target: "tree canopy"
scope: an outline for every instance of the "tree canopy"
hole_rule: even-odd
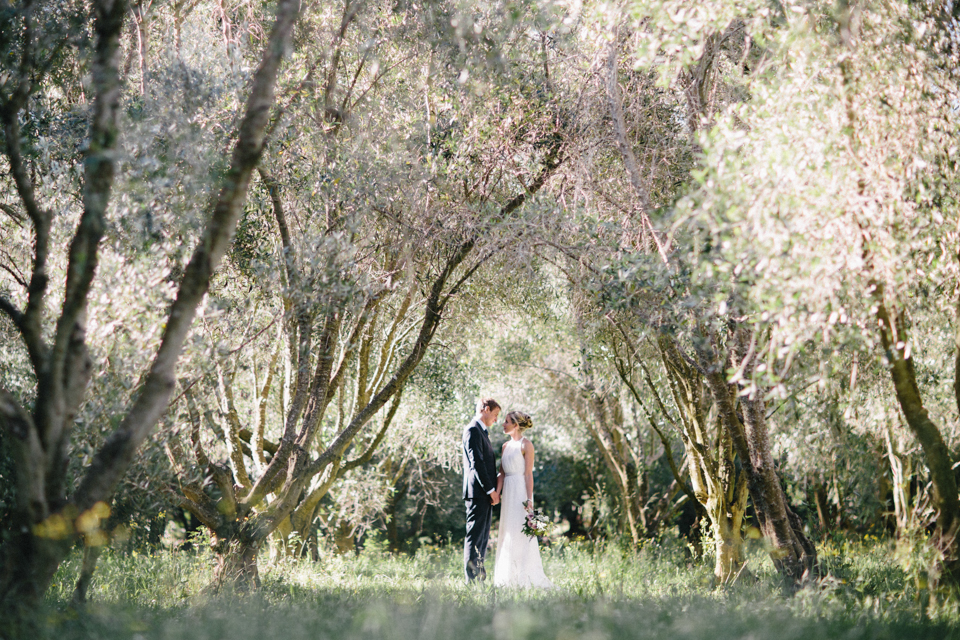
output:
[[[0,192],[0,614],[20,619],[39,604],[54,572],[76,544],[86,549],[79,599],[104,544],[157,544],[170,526],[205,530],[218,559],[211,579],[216,588],[256,586],[259,553],[314,555],[328,542],[343,552],[379,534],[397,551],[462,538],[456,435],[482,394],[537,415],[539,496],[569,536],[614,539],[634,548],[675,528],[715,561],[715,578],[728,583],[743,570],[745,538],[761,537],[791,590],[820,576],[815,541],[831,531],[930,532],[934,580],[960,584],[959,509],[955,461],[960,453],[960,341],[958,273],[960,2],[567,2],[236,2],[217,0],[49,2],[25,0],[0,8],[0,120],[3,126]]]

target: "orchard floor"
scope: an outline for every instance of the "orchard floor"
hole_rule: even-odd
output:
[[[459,549],[422,549],[414,556],[395,556],[370,547],[356,556],[325,555],[320,562],[285,560],[272,564],[266,555],[261,558],[262,589],[253,596],[206,596],[203,588],[211,577],[212,558],[202,553],[165,551],[151,555],[104,552],[90,591],[90,603],[80,612],[68,606],[79,564],[79,555],[63,566],[50,593],[46,627],[51,638],[276,640],[365,639],[521,640],[525,639],[588,640],[629,638],[686,640],[763,639],[960,638],[960,609],[955,599],[918,596],[917,586],[922,557],[898,550],[892,543],[874,541],[821,545],[820,554],[829,573],[819,584],[788,597],[782,593],[769,561],[759,548],[752,549],[747,569],[731,587],[714,587],[711,562],[690,560],[678,541],[650,544],[636,553],[590,543],[567,544],[544,551],[544,568],[559,588],[553,591],[508,591],[462,584]]]

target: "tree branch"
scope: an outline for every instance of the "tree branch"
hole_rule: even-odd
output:
[[[676,464],[671,445],[663,432],[657,425],[651,414],[642,400],[634,384],[630,379],[622,362],[618,360],[616,366],[619,375],[646,416],[651,427],[660,439],[664,449],[670,469],[678,485],[687,496],[696,504],[700,504],[694,492],[684,480]],[[667,414],[660,398],[656,395],[657,402],[666,418],[676,427],[672,418]]]
[[[0,264],[0,268],[7,272],[14,280],[18,284],[26,290],[28,288],[29,284],[24,275],[17,269],[15,264],[7,265],[9,264]]]
[[[46,497],[44,465],[44,453],[35,424],[32,418],[9,392],[0,387],[0,428],[12,436],[12,449],[16,463],[17,473],[15,480],[17,489],[16,494],[18,509],[28,522],[34,524],[43,520],[49,513]]]
[[[283,343],[282,328],[276,346],[267,368],[267,376],[257,396],[257,410],[252,441],[248,438],[248,442],[253,450],[251,457],[258,472],[262,474],[263,470],[267,465],[264,450],[266,442],[264,436],[267,414],[267,404]],[[243,439],[243,431],[239,435]]]
[[[956,305],[955,327],[954,331],[955,335],[955,350],[954,373],[955,377],[953,386],[954,396],[958,411],[960,411],[960,293],[958,293]],[[960,2],[955,2],[955,9],[960,10]],[[960,260],[960,252],[958,252],[958,260]]]
[[[225,431],[228,454],[232,463],[235,477],[241,486],[248,489],[252,484],[247,473],[243,455],[239,433],[242,428],[238,412],[236,408],[232,384],[236,374],[236,362],[234,367],[226,376],[218,364],[218,378],[220,389],[226,403],[226,427]]]
[[[0,294],[0,310],[8,316],[12,321],[17,329],[22,332],[23,315],[17,307],[5,297]]]
[[[18,226],[22,227],[24,220],[24,216],[11,206],[4,204],[0,203],[0,210],[7,214]]]
[[[177,296],[169,312],[162,340],[138,398],[122,423],[101,447],[72,500],[81,511],[110,494],[122,474],[129,465],[136,450],[166,409],[175,385],[176,364],[199,305],[209,286],[210,280],[228,247],[246,197],[251,175],[262,154],[264,133],[274,101],[276,80],[283,54],[288,47],[290,35],[299,13],[300,0],[278,0],[276,20],[260,65],[253,79],[251,92],[229,169],[222,180],[220,193],[201,239],[182,277]]]
[[[393,401],[381,428],[374,439],[374,440],[362,455],[353,460],[349,461],[342,466],[339,475],[341,476],[345,473],[353,469],[366,464],[370,461],[374,453],[381,443],[398,409],[403,389],[401,388],[394,397]]]
[[[209,472],[214,481],[220,489],[223,496],[235,504],[234,480],[226,467],[210,460],[203,447],[200,435],[200,427],[201,419],[192,393],[187,393],[187,405],[191,423],[190,436],[195,458],[200,468]]]
[[[289,348],[291,361],[296,362],[297,370],[293,398],[286,417],[284,432],[280,442],[292,442],[296,424],[299,419],[308,399],[309,385],[309,359],[312,341],[312,324],[314,316],[308,309],[302,297],[295,302],[291,300],[289,295],[284,295],[284,314],[288,315],[291,309],[295,310],[295,317],[285,322],[290,338]],[[300,291],[300,277],[296,269],[297,257],[296,250],[292,243],[283,207],[279,186],[276,180],[264,169],[258,169],[261,179],[268,190],[283,249],[284,271],[289,291]],[[272,474],[271,466],[266,469]]]
[[[954,536],[960,523],[960,502],[951,456],[939,428],[931,419],[923,403],[912,359],[909,353],[909,341],[902,314],[891,316],[884,298],[884,286],[875,282],[873,297],[880,336],[898,403],[910,430],[922,447],[932,482],[933,504],[937,511],[937,526],[941,535]]]
[[[195,486],[181,485],[177,491],[171,487],[167,487],[167,493],[176,506],[189,512],[214,532],[221,528],[223,523],[221,514],[217,510],[214,502]],[[185,497],[188,493],[190,497]]]
[[[19,108],[7,103],[0,114],[3,118],[6,153],[17,190],[34,227],[34,256],[32,272],[28,288],[28,302],[23,314],[20,330],[31,359],[31,364],[37,375],[45,369],[46,349],[43,342],[41,322],[44,309],[45,295],[48,282],[46,267],[49,247],[50,215],[37,205],[32,182],[29,177],[21,155],[20,143]],[[25,38],[30,33],[27,28]]]
[[[69,249],[64,297],[61,313],[57,323],[49,359],[43,373],[38,372],[38,377],[48,379],[38,386],[37,413],[40,417],[41,437],[48,449],[52,473],[56,479],[48,489],[57,490],[65,470],[66,438],[72,423],[72,418],[82,400],[91,369],[85,342],[85,319],[88,295],[98,263],[98,250],[105,226],[105,215],[115,175],[115,149],[118,139],[117,122],[120,94],[119,69],[119,42],[126,6],[122,0],[110,2],[94,2],[93,7],[96,17],[94,27],[97,36],[92,72],[95,91],[93,115],[88,146],[84,160],[83,213]]]
[[[346,32],[356,15],[358,8],[353,0],[345,0],[343,12],[340,27],[334,39],[332,46],[333,53],[324,89],[324,109],[330,109],[334,107],[333,96],[337,85],[336,78],[340,60],[342,53],[343,41],[346,35]]]
[[[614,126],[614,137],[631,184],[640,202],[640,215],[644,238],[649,238],[655,246],[664,264],[668,263],[666,249],[660,241],[649,217],[651,204],[647,190],[643,185],[638,164],[627,135],[622,106],[622,99],[618,82],[618,72],[617,51],[619,44],[619,30],[615,29],[609,44],[607,88],[611,119]],[[643,248],[648,251],[649,245]]]

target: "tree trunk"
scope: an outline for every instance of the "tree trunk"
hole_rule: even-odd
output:
[[[820,526],[821,532],[826,533],[833,529],[833,525],[831,515],[831,510],[828,501],[828,496],[827,487],[821,482],[817,482],[810,491],[810,495],[816,507]]]
[[[717,514],[716,520],[711,516],[711,522],[714,534],[714,541],[716,558],[714,574],[720,584],[727,584],[733,581],[742,569],[745,561],[743,546],[742,521],[744,513],[740,512],[728,517],[724,514]]]
[[[22,408],[11,395],[0,389],[0,426],[15,437],[18,506],[11,529],[17,533],[0,548],[0,618],[5,626],[29,625],[56,570],[78,537],[97,525],[116,486],[134,458],[137,450],[167,408],[174,385],[178,358],[214,271],[228,248],[245,199],[251,173],[259,160],[274,96],[276,78],[283,52],[299,13],[298,0],[281,0],[268,46],[252,82],[251,92],[236,140],[232,160],[201,238],[182,278],[163,327],[163,337],[129,411],[90,462],[75,492],[67,499],[66,459],[75,412],[81,405],[92,368],[85,344],[86,301],[93,284],[116,167],[120,95],[118,47],[127,5],[121,1],[91,1],[96,44],[91,76],[96,90],[84,165],[83,212],[69,247],[63,303],[50,344],[46,344],[43,318],[47,277],[45,264],[49,247],[50,215],[35,202],[33,186],[23,166],[18,125],[22,104],[6,105],[0,112],[4,120],[7,157],[23,203],[35,225],[35,261],[26,311],[19,312],[0,297],[0,306],[13,319],[26,346],[37,381],[33,414]],[[39,87],[33,68],[26,76]],[[24,89],[24,103],[33,89]]]
[[[355,531],[352,525],[348,522],[344,520],[339,520],[335,528],[334,539],[336,549],[338,554],[346,554],[356,550],[356,540],[354,535]]]
[[[661,410],[678,430],[687,452],[687,463],[694,497],[702,507],[710,524],[715,553],[715,577],[719,583],[725,584],[736,578],[745,560],[743,553],[743,524],[748,495],[746,475],[735,464],[736,453],[730,436],[720,424],[716,424],[715,432],[709,428],[707,411],[703,403],[707,393],[700,372],[686,362],[673,338],[663,335],[658,341],[661,357],[675,402],[681,413],[679,421],[671,419],[662,400],[656,395]],[[648,374],[648,386],[656,393]]]
[[[89,502],[66,500],[67,452],[74,418],[83,398],[92,368],[85,342],[86,299],[96,273],[99,244],[104,231],[106,210],[114,180],[120,88],[118,74],[119,42],[126,6],[122,1],[110,2],[90,2],[91,23],[83,26],[96,34],[91,70],[95,90],[87,147],[84,154],[84,173],[81,217],[69,246],[62,309],[49,342],[44,321],[48,280],[47,263],[53,214],[36,201],[34,179],[24,163],[20,125],[21,113],[44,74],[33,54],[30,41],[34,28],[33,6],[26,2],[21,9],[23,21],[21,35],[24,54],[21,70],[24,79],[14,96],[4,99],[0,113],[4,127],[4,144],[9,170],[34,229],[34,259],[26,307],[22,312],[0,294],[0,309],[11,318],[28,352],[36,381],[33,412],[22,407],[14,396],[0,387],[0,429],[9,433],[14,462],[17,503],[10,523],[5,527],[11,534],[0,547],[0,621],[5,631],[29,628],[50,581],[78,534],[77,519],[101,497]],[[100,471],[92,464],[87,477]]]
[[[271,560],[274,562],[282,558],[294,556],[294,552],[289,541],[290,536],[293,532],[293,527],[289,517],[279,523],[276,529],[272,532],[271,537],[272,541],[271,546]]]
[[[958,527],[960,527],[960,499],[951,456],[938,427],[931,419],[923,403],[912,360],[905,318],[901,312],[891,316],[888,310],[882,285],[875,285],[874,300],[877,309],[876,313],[881,340],[894,386],[895,394],[909,429],[922,447],[925,462],[930,472],[932,491],[932,502],[937,514],[933,543],[941,555],[941,569],[948,582],[954,585],[960,584],[960,553],[957,542]]]
[[[214,550],[216,554],[216,564],[214,581],[209,588],[215,592],[236,592],[243,593],[258,589],[261,585],[258,568],[257,558],[260,547],[260,543],[253,541],[234,540],[222,540],[214,544]]]
[[[724,372],[732,367],[741,370],[745,380],[749,380],[753,373],[753,363],[747,346],[752,336],[742,327],[738,327],[729,338],[733,348],[725,359],[718,358],[715,343],[707,347],[704,341],[697,345],[698,357],[705,372],[707,385],[717,405],[723,426],[730,435],[743,469],[762,533],[770,545],[770,555],[778,571],[787,582],[788,589],[794,590],[817,575],[816,549],[803,532],[803,523],[789,507],[778,477],[770,450],[765,417],[765,405],[760,391],[740,397],[738,385],[728,383]],[[743,421],[737,413],[738,404],[742,411]]]
[[[401,479],[400,481],[394,484],[394,489],[388,500],[386,507],[384,511],[385,525],[387,535],[388,547],[391,552],[397,552],[401,551],[402,544],[399,537],[398,522],[398,507],[405,497],[409,486],[406,481]]]
[[[733,580],[740,571],[745,560],[743,552],[743,527],[748,495],[746,477],[742,474],[730,484],[709,482],[710,488],[705,491],[706,499],[703,504],[710,522],[715,552],[715,576],[719,584],[726,584]]]
[[[911,487],[916,479],[914,474],[913,465],[909,455],[903,453],[894,441],[895,437],[892,426],[888,422],[885,432],[885,441],[887,448],[887,460],[891,473],[890,491],[894,505],[893,517],[897,536],[902,537],[916,531],[921,525],[917,511],[917,506],[914,502]]]
[[[37,614],[43,602],[44,595],[62,559],[69,551],[72,540],[38,537],[26,532],[16,532],[4,542],[3,565],[4,580],[0,586],[3,590],[3,606],[0,610],[0,637],[7,638],[28,637],[36,632],[39,622]]]
[[[83,604],[87,602],[87,593],[95,571],[98,560],[102,552],[103,545],[86,544],[84,548],[80,572],[72,599],[74,604]]]
[[[587,402],[592,410],[592,415],[584,411],[580,416],[603,455],[603,459],[615,482],[618,498],[621,505],[621,516],[632,545],[637,546],[645,530],[641,499],[638,493],[640,488],[637,478],[636,464],[627,458],[628,454],[623,449],[623,442],[615,436],[619,425],[612,424],[611,407],[618,399],[605,395],[599,395],[592,386],[592,382],[588,382],[586,388],[578,391],[588,396]]]
[[[645,529],[645,518],[643,512],[643,498],[640,494],[641,486],[636,457],[623,433],[622,424],[622,412],[619,406],[619,397],[609,390],[605,389],[602,381],[598,382],[591,364],[591,354],[584,343],[580,348],[582,382],[567,392],[572,392],[570,400],[572,405],[602,454],[603,460],[615,483],[623,524],[633,546],[637,546]],[[582,317],[578,312],[577,323],[582,326]]]

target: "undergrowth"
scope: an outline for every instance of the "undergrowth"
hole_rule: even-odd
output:
[[[75,610],[69,604],[80,561],[79,555],[63,565],[50,592],[47,630],[58,640],[86,638],[266,640],[270,639],[431,638],[482,640],[645,638],[776,638],[960,638],[960,619],[955,598],[924,591],[895,546],[879,540],[823,544],[819,550],[825,577],[794,595],[786,594],[761,547],[751,549],[748,566],[733,585],[716,586],[709,560],[693,560],[678,544],[667,541],[629,552],[613,545],[576,543],[543,549],[544,568],[557,587],[554,591],[516,591],[463,583],[459,548],[425,548],[413,556],[390,555],[374,544],[356,555],[324,554],[319,561],[261,558],[262,587],[256,594],[211,596],[204,588],[212,576],[212,558],[205,552],[165,551],[151,555],[104,552],[83,610]]]

